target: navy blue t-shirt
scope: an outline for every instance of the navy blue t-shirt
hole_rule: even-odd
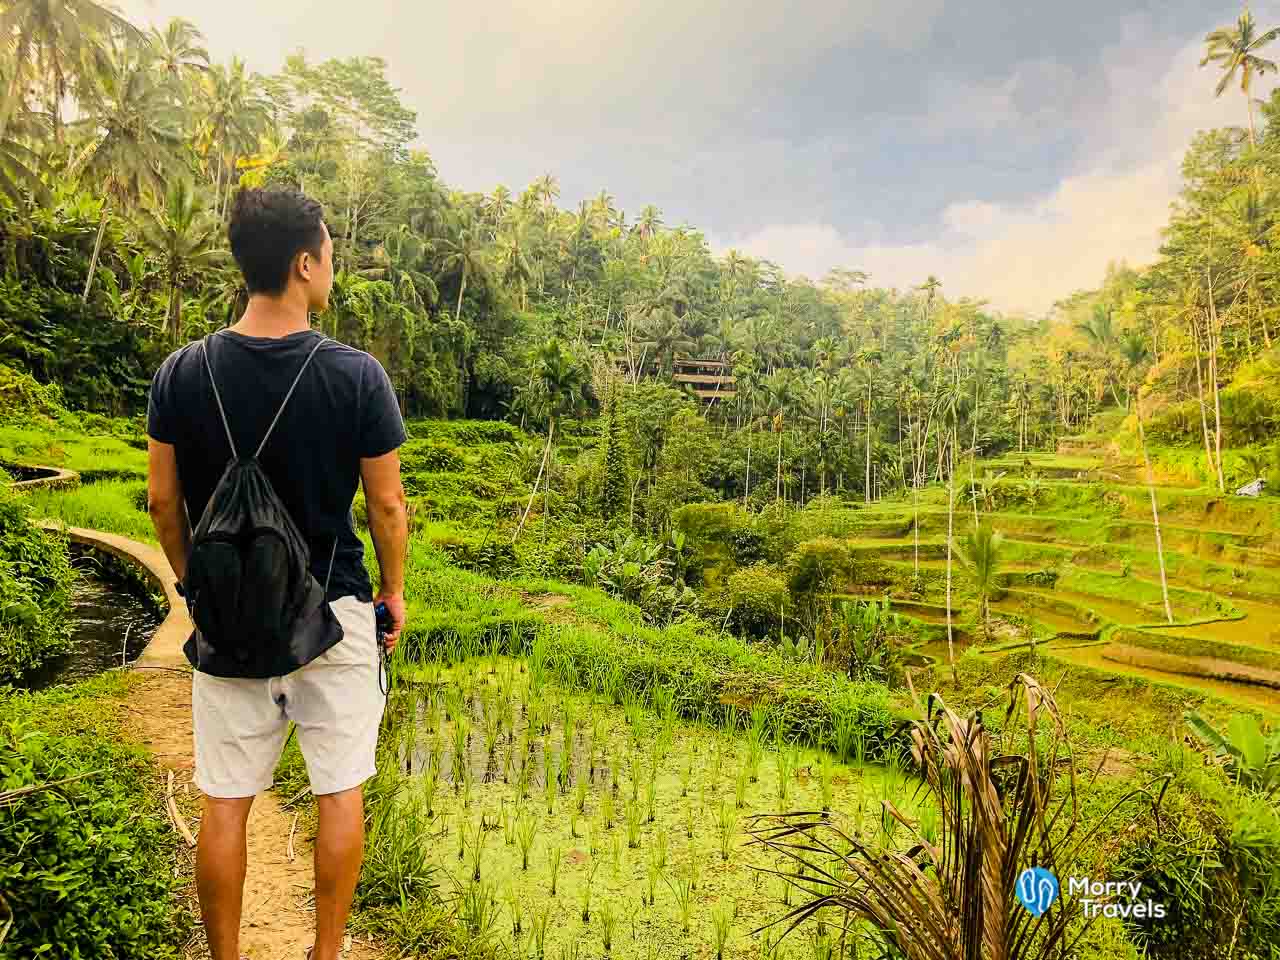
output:
[[[350,509],[360,480],[359,459],[381,456],[400,446],[407,436],[389,376],[374,356],[330,339],[317,350],[259,458],[262,468],[311,548],[311,573],[324,585],[336,536],[327,600],[351,594],[366,602],[372,599],[371,585],[363,561],[363,545],[355,532]],[[148,434],[157,441],[174,444],[181,487],[193,529],[196,525],[232,454],[197,342],[174,351],[160,367],[152,381],[148,411]],[[255,451],[307,355],[323,335],[312,329],[277,338],[250,336],[222,329],[208,339],[209,359],[238,453],[245,458]]]

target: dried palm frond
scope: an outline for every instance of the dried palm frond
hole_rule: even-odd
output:
[[[780,876],[800,891],[804,901],[767,926],[784,925],[784,936],[806,921],[842,914],[847,924],[867,922],[908,960],[1034,960],[1066,956],[1090,924],[1078,902],[1061,896],[1038,917],[1022,907],[1014,895],[1018,876],[1029,867],[1045,867],[1066,885],[1084,844],[1123,803],[1145,796],[1156,813],[1160,797],[1148,788],[1131,791],[1088,828],[1079,821],[1075,769],[1062,719],[1052,694],[1031,677],[1020,673],[1012,682],[1004,726],[1006,739],[1026,737],[1019,751],[997,756],[980,711],[967,719],[950,710],[936,693],[930,696],[925,717],[910,724],[912,755],[926,801],[939,809],[936,843],[929,841],[888,799],[883,802],[884,812],[905,827],[911,842],[905,850],[873,845],[811,812],[754,817],[753,841],[782,856],[793,869],[763,870]],[[1022,735],[1013,723],[1020,699],[1025,703],[1026,729]]]

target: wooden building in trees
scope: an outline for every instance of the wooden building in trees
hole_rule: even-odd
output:
[[[732,374],[732,366],[724,360],[704,359],[675,359],[673,363],[673,382],[678,385],[687,384],[698,398],[707,403],[731,401],[736,394],[736,379]]]

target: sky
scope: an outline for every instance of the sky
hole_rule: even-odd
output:
[[[908,287],[935,273],[948,296],[986,299],[996,309],[1039,313],[1078,289],[1098,286],[1110,261],[1140,265],[1152,259],[1178,187],[1182,153],[1198,129],[1247,122],[1244,97],[1236,87],[1215,100],[1216,69],[1198,67],[1206,32],[1233,22],[1241,8],[1219,0],[1024,2],[1001,0],[649,0],[644,4],[597,0],[363,0],[359,4],[298,0],[125,0],[117,6],[137,24],[160,24],[173,16],[187,17],[203,31],[214,59],[239,55],[254,71],[273,73],[299,48],[311,59],[381,55],[442,177],[451,187],[488,192],[499,182],[517,191],[544,172],[558,177],[565,208],[606,188],[632,219],[649,202],[661,208],[666,223],[699,228],[718,254],[734,248],[818,281],[832,266],[867,270],[874,285]],[[1251,4],[1261,30],[1280,25],[1280,0]],[[1255,86],[1255,97],[1267,96],[1273,74]],[[1267,52],[1280,61],[1280,40]]]

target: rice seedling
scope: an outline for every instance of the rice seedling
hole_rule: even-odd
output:
[[[453,761],[453,776],[456,790],[460,788],[464,769],[468,766],[466,753],[467,749],[468,723],[465,718],[456,715],[452,733]]]
[[[487,754],[490,758],[494,756],[500,733],[500,724],[499,715],[494,701],[490,700],[485,704],[483,717],[484,729],[484,740]]]
[[[516,841],[521,853],[522,871],[528,871],[529,855],[533,848],[537,834],[537,820],[526,812],[522,812],[516,827]]]
[[[518,761],[519,765],[518,781],[517,782],[519,799],[524,800],[530,798],[530,790],[532,775],[532,765],[527,751],[522,751]]]
[[[642,819],[642,812],[638,803],[628,803],[625,812],[625,822],[628,848],[633,849],[639,848],[640,842]]]
[[[599,849],[599,836],[601,828],[597,826],[597,821],[593,819],[588,821],[588,851],[591,856],[597,856]]]
[[[790,749],[784,748],[778,750],[775,756],[776,768],[776,795],[781,809],[786,807],[789,795],[790,782],[793,771],[792,763],[793,755]]]
[[[818,776],[821,795],[822,810],[824,814],[829,815],[832,807],[833,797],[833,787],[834,765],[832,759],[829,754],[824,751],[819,754],[817,761]]]
[[[554,898],[557,894],[557,885],[559,873],[563,862],[563,849],[557,844],[552,850],[550,857],[550,895]]]
[[[582,908],[580,915],[583,923],[587,925],[590,921],[590,916],[593,885],[595,873],[598,866],[598,862],[593,862],[587,874],[586,880],[582,887],[579,895]]]
[[[682,932],[686,934],[690,933],[692,910],[694,902],[693,895],[694,889],[691,878],[685,877],[673,882],[669,877],[666,882],[672,891],[679,913]]]
[[[811,955],[814,960],[833,960],[834,954],[834,946],[827,934],[825,932],[819,933],[815,931],[811,941]]]
[[[556,781],[552,776],[550,770],[549,758],[545,766],[543,798],[546,804],[548,816],[554,813],[554,802],[557,791]]]
[[[557,781],[561,789],[567,791],[569,785],[572,777],[572,757],[571,746],[566,742],[559,756],[558,767]]]
[[[735,804],[738,810],[745,808],[746,795],[749,779],[749,768],[745,763],[740,769],[739,773],[735,781]]]
[[[613,796],[610,792],[606,791],[601,798],[601,814],[605,829],[610,829],[614,826],[616,814],[615,811],[615,802]]]
[[[737,833],[738,821],[735,813],[728,803],[722,803],[719,809],[717,821],[717,826],[720,844],[720,850],[723,861],[728,862],[730,858],[734,839]]]
[[[533,947],[534,957],[540,960],[545,960],[545,940],[550,917],[550,905],[545,905],[532,919],[531,928],[531,946]]]
[[[693,761],[691,757],[679,768],[679,780],[681,788],[681,798],[687,797],[689,788],[693,778]]]
[[[576,810],[579,814],[585,813],[585,809],[587,797],[587,782],[580,777],[575,786],[575,801],[574,805]]]
[[[690,880],[691,888],[696,892],[700,880],[703,861],[702,860],[700,845],[695,843],[689,845],[689,852],[688,875]]]
[[[422,778],[421,796],[428,818],[434,817],[435,814],[434,807],[438,782],[437,776],[431,775],[427,775]]]
[[[759,766],[762,759],[767,729],[768,715],[764,706],[758,704],[752,707],[750,725],[747,731],[747,759],[750,779],[754,784],[758,779]]]
[[[488,832],[485,828],[483,815],[481,819],[476,825],[473,831],[461,830],[466,837],[466,844],[469,854],[469,864],[472,869],[472,880],[478,883],[481,879],[481,868],[483,860],[484,845]]]
[[[574,940],[561,945],[559,949],[559,960],[579,960],[580,956],[580,946],[578,941]]]
[[[638,757],[633,747],[628,757],[628,765],[629,775],[632,787],[631,799],[633,802],[639,800],[639,786],[640,782]]]
[[[734,912],[732,908],[721,902],[712,911],[713,944],[717,960],[723,960],[730,933]]]
[[[623,845],[621,836],[616,835],[611,839],[610,850],[611,866],[615,879],[619,873],[621,868],[622,852]]]
[[[660,828],[657,833],[654,846],[651,849],[651,855],[653,863],[659,871],[665,871],[667,863],[669,848],[669,837],[665,828]]]
[[[465,821],[462,821],[459,827],[458,834],[458,860],[463,861],[466,855],[467,841],[467,825]]]
[[[693,839],[694,835],[695,819],[695,813],[692,801],[688,801],[685,806],[685,816],[684,821],[687,839]]]
[[[617,919],[616,915],[610,902],[606,900],[599,912],[603,950],[607,953],[611,952]]]
[[[561,715],[562,731],[567,745],[571,742],[573,733],[577,724],[577,712],[571,699],[566,696],[561,703]]]
[[[572,839],[576,839],[580,838],[579,828],[581,816],[576,809],[570,809],[570,835]]]
[[[464,809],[469,809],[471,800],[471,796],[473,785],[473,775],[470,766],[466,765],[463,770],[462,784],[463,805]]]
[[[656,766],[652,769],[650,777],[646,783],[646,794],[645,798],[646,808],[646,821],[650,823],[655,822],[656,816],[657,789],[656,776]]]
[[[505,889],[504,899],[511,913],[512,932],[514,936],[519,936],[523,931],[524,906],[513,884],[509,883]]]
[[[504,840],[506,846],[515,845],[517,817],[518,810],[514,808],[508,808],[504,801],[501,813],[501,821],[503,826]]]
[[[651,862],[646,873],[646,882],[647,902],[650,907],[656,905],[656,890],[658,882],[662,878],[662,873]]]
[[[486,883],[473,882],[465,887],[460,898],[458,913],[468,934],[473,940],[482,941],[487,939],[494,931],[498,918],[498,912],[492,886]]]

